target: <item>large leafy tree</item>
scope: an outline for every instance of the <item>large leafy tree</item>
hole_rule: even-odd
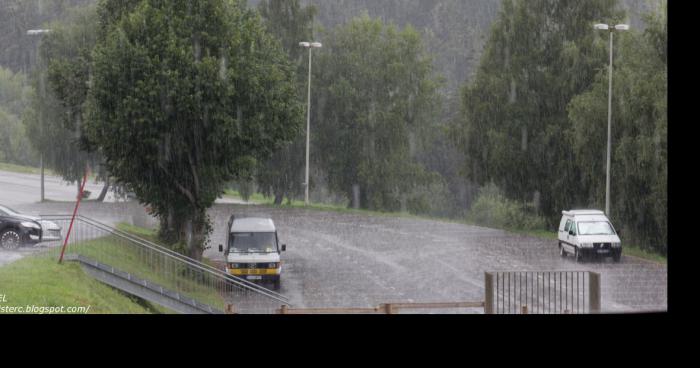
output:
[[[86,122],[90,148],[99,148],[105,157],[107,168],[114,177],[133,188],[140,200],[151,207],[161,221],[161,234],[166,241],[179,244],[190,257],[200,258],[210,227],[206,210],[223,191],[224,185],[255,164],[256,160],[268,158],[283,142],[292,138],[298,131],[302,117],[296,94],[292,70],[286,56],[266,31],[258,15],[245,7],[244,0],[205,0],[194,2],[183,0],[144,0],[124,11],[121,17],[102,22],[106,29],[94,52],[93,77],[90,92],[91,114]]]
[[[296,69],[296,84],[299,98],[301,102],[306,102],[306,77],[308,72],[304,49],[299,46],[299,42],[311,40],[313,30],[313,22],[316,8],[312,6],[301,7],[299,0],[264,0],[257,6],[269,32],[279,39],[283,48]],[[256,178],[261,192],[266,195],[273,195],[275,204],[281,204],[285,196],[289,201],[304,189],[302,184],[303,178],[305,143],[305,133],[302,129],[295,139],[281,148],[268,160],[258,168]]]
[[[431,60],[425,54],[419,33],[409,25],[402,30],[365,15],[331,31],[324,39],[324,48],[318,54],[314,84],[315,112],[313,121],[318,128],[313,131],[315,156],[328,175],[330,187],[350,199],[359,198],[358,207],[382,210],[410,209],[417,188],[430,185],[436,178],[415,161],[415,155],[422,142],[422,132],[430,128],[439,102],[437,91],[439,81],[433,74]]]
[[[666,252],[667,232],[667,69],[667,25],[664,2],[661,10],[645,16],[646,29],[642,32],[634,30],[618,35],[615,44],[615,67],[613,75],[613,142],[611,177],[611,219],[624,229],[622,233],[627,241],[662,253]],[[608,67],[600,70],[594,83],[589,90],[574,98],[569,105],[568,111],[573,124],[570,138],[573,143],[576,169],[582,173],[580,190],[586,195],[586,203],[592,206],[603,207],[605,202],[605,187],[607,140],[608,88]],[[607,33],[600,37],[607,41]]]
[[[593,24],[599,22],[615,22],[623,16],[616,8],[616,0],[593,0],[584,2],[571,0],[542,0],[532,1],[504,0],[500,15],[493,28],[474,81],[465,87],[463,93],[463,111],[455,135],[465,154],[465,172],[469,178],[483,184],[491,181],[504,189],[507,196],[522,201],[532,201],[553,225],[562,209],[583,205],[584,200],[580,188],[580,174],[577,169],[568,132],[571,128],[566,109],[571,98],[586,90],[605,61],[606,44],[593,29]]]

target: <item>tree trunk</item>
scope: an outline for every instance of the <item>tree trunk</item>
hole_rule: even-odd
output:
[[[206,213],[199,213],[194,215],[185,221],[185,243],[187,246],[187,252],[189,257],[199,261],[201,261],[203,255],[204,245],[206,238]]]
[[[110,186],[110,184],[109,177],[107,177],[105,183],[105,184],[97,199],[98,202],[103,202],[106,195]]]
[[[357,209],[361,208],[360,207],[360,187],[357,183],[352,186],[353,197],[352,195],[352,208]]]
[[[274,204],[274,205],[279,206],[282,204],[284,197],[285,196],[281,193],[275,193]]]

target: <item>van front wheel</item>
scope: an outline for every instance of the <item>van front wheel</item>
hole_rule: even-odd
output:
[[[621,251],[613,253],[613,260],[615,263],[619,263],[621,259]]]
[[[566,256],[566,251],[564,249],[563,245],[560,243],[559,242],[560,256],[563,258],[567,257]]]
[[[577,246],[575,249],[575,259],[577,263],[582,261],[582,254]]]

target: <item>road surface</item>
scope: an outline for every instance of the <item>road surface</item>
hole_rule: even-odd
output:
[[[278,229],[280,241],[287,245],[287,252],[283,253],[283,273],[281,293],[287,296],[294,307],[373,307],[382,303],[405,302],[479,301],[484,299],[484,271],[588,270],[600,272],[602,281],[602,309],[606,312],[667,310],[667,266],[623,255],[621,263],[603,262],[575,263],[571,257],[563,259],[559,256],[556,241],[515,234],[489,228],[437,221],[385,216],[371,216],[358,214],[218,203],[208,211],[214,225],[210,248],[204,253],[207,258],[223,262],[223,257],[218,251],[218,244],[224,242],[226,225],[230,214],[271,216]],[[108,223],[123,221],[144,225],[155,225],[154,220],[146,217],[139,203],[106,203],[86,202],[81,205],[81,214]],[[16,209],[30,213],[71,213],[72,203],[29,203],[14,203]],[[0,204],[8,200],[6,177],[0,180]],[[243,310],[248,312],[245,301],[238,300]],[[460,311],[468,313],[482,313],[479,309]],[[5,259],[19,256],[5,253]],[[27,195],[36,188],[26,187]]]

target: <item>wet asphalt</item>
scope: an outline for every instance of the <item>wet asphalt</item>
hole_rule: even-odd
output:
[[[401,217],[367,215],[352,213],[231,204],[216,204],[208,211],[214,226],[210,246],[203,256],[216,261],[223,262],[223,255],[218,252],[218,245],[224,242],[226,225],[231,214],[239,216],[270,216],[277,226],[280,242],[287,245],[287,251],[282,253],[283,271],[281,293],[289,298],[291,305],[298,308],[321,307],[375,307],[382,303],[476,301],[484,301],[484,271],[545,271],[568,270],[594,271],[601,274],[602,312],[667,311],[667,266],[624,255],[620,264],[610,260],[576,263],[572,257],[561,258],[555,241],[463,224]],[[104,203],[86,202],[81,205],[80,214],[111,224],[123,221],[143,226],[155,226],[155,221],[147,216],[139,203]],[[278,302],[264,303],[249,295],[235,294],[230,299],[242,313],[269,313],[279,306]],[[70,213],[74,207],[70,202],[15,205],[18,210],[36,214]],[[463,309],[450,311],[417,310],[421,313],[443,312],[483,313],[483,309]],[[15,259],[20,255],[5,252],[0,259]]]

